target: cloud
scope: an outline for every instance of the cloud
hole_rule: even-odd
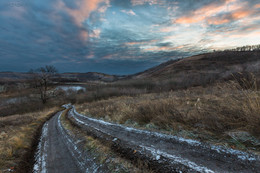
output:
[[[247,10],[248,4],[247,2],[241,2],[238,0],[228,0],[224,1],[221,1],[221,3],[215,1],[209,4],[197,9],[189,14],[189,15],[182,16],[172,21],[175,23],[180,24],[189,24],[203,22],[203,21],[207,21],[212,24],[223,24],[228,22],[228,19],[217,19],[216,15],[217,16],[219,16],[224,14],[228,14],[230,13],[233,19],[240,19],[248,16],[252,13]]]
[[[90,35],[88,35],[92,38],[99,38],[100,36],[101,30],[99,29],[94,29]]]
[[[122,10],[120,11],[129,15],[135,16],[137,14],[132,10],[127,10],[129,11],[125,10]]]
[[[142,5],[146,4],[146,3],[150,5],[154,5],[159,3],[161,1],[157,0],[131,0],[131,4],[132,2],[133,6]],[[160,0],[162,1],[164,0]]]
[[[76,25],[82,28],[84,28],[84,22],[88,19],[90,15],[93,11],[97,10],[101,13],[104,13],[109,5],[109,0],[76,0],[73,5],[67,1],[63,2],[65,1],[60,0],[57,5],[58,8],[61,9],[65,9],[73,18]],[[80,35],[81,40],[85,41],[89,38],[88,33],[86,30],[82,29]],[[97,32],[96,34],[95,31],[91,34],[92,38],[94,33],[94,36],[97,36]]]
[[[256,9],[260,8],[260,2],[259,4],[255,4],[254,7]]]
[[[80,26],[81,26],[84,21],[89,17],[90,13],[96,10],[97,10],[99,4],[102,3],[108,4],[110,2],[107,0],[76,0],[76,3],[78,8],[70,8],[70,6],[68,6],[62,1],[60,1],[60,8],[65,8],[71,16],[73,16],[74,19],[76,24]]]
[[[225,24],[230,22],[231,21],[227,18],[222,18],[215,17],[207,19],[207,23],[211,25],[220,25]]]
[[[259,44],[260,36],[260,6],[257,0],[248,1],[244,0],[205,0],[193,1],[171,0],[60,0],[27,0],[18,7],[9,6],[8,0],[1,0],[0,5],[0,70],[7,70],[28,71],[29,69],[49,64],[55,65],[61,71],[96,71],[108,73],[131,73],[140,71],[167,60],[209,51],[213,49],[222,49],[239,46],[246,44]],[[19,65],[12,63],[16,61]]]

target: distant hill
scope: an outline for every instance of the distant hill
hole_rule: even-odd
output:
[[[110,75],[101,73],[93,72],[89,72],[87,73],[65,73],[59,74],[59,76],[57,79],[57,81],[62,82],[81,82],[96,81],[111,82],[120,79],[125,76]],[[31,78],[32,77],[30,73],[9,72],[0,72],[0,84],[18,82],[23,82]]]
[[[225,80],[231,78],[232,74],[248,72],[249,73],[254,73],[260,80],[260,51],[224,51],[222,52],[217,52],[202,54],[194,56],[177,60],[172,60],[161,64],[157,66],[136,74],[127,76],[111,75],[96,72],[80,73],[62,73],[56,81],[65,82],[79,82],[98,81],[111,82],[116,81],[121,79],[128,80],[130,79],[135,80],[147,80],[159,82],[166,81],[170,81],[174,85],[178,86],[185,87],[208,84],[217,80]],[[24,81],[31,77],[31,74],[27,73],[7,72],[0,72],[0,84],[11,82]]]
[[[125,76],[114,75],[110,75],[102,73],[94,72],[90,72],[86,73],[66,73],[60,74],[60,80],[63,82],[82,82],[93,81],[97,81],[110,82],[118,80],[124,77]]]
[[[177,60],[172,60],[149,69],[143,72],[130,76],[131,79],[148,80],[156,81],[157,83],[161,81],[170,81],[174,85],[184,87],[194,86],[207,84],[213,82],[217,80],[226,80],[231,78],[234,74],[241,73],[252,73],[260,79],[260,51],[225,51],[221,52],[217,52],[202,54],[181,59]]]
[[[31,77],[31,75],[27,73],[13,72],[0,72],[0,84],[3,83],[21,82],[25,81],[26,80]]]

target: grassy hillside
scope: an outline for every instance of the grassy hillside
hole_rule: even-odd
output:
[[[140,128],[147,128],[152,130],[163,131],[167,133],[229,146],[236,149],[260,151],[260,93],[259,89],[260,73],[260,52],[239,52],[230,51],[226,52],[217,52],[199,55],[179,60],[171,61],[167,62],[155,67],[134,75],[130,78],[115,82],[112,84],[100,87],[94,95],[96,101],[91,100],[89,95],[79,99],[80,103],[85,102],[77,105],[78,110],[82,113],[95,117]]]
[[[252,73],[259,78],[260,76],[260,51],[246,51],[242,52],[232,51],[217,52],[198,55],[178,60],[168,62],[147,70],[141,73],[136,74],[131,77],[134,80],[145,81],[143,80],[152,81],[155,83],[161,83],[164,88],[166,84],[168,86],[172,89],[189,88],[187,87],[206,85],[213,83],[217,81],[223,81],[231,79],[236,75],[238,77],[238,73]]]

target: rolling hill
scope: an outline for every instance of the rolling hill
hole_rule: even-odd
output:
[[[217,52],[202,54],[181,59],[177,60],[172,60],[149,69],[143,72],[130,76],[131,80],[150,80],[162,83],[165,81],[171,82],[174,85],[182,87],[186,87],[193,86],[209,84],[218,80],[226,80],[231,78],[235,75],[241,74],[246,75],[253,73],[259,80],[260,76],[260,51],[224,51],[222,52]]]
[[[123,76],[111,75],[102,73],[94,72],[90,72],[86,73],[61,73],[57,79],[57,81],[62,82],[81,82],[96,81],[111,82],[120,79],[125,76]],[[0,72],[0,84],[11,83],[19,82],[23,82],[31,78],[32,77],[30,73],[9,72],[8,72]]]

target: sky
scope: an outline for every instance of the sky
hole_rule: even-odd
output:
[[[201,53],[247,45],[260,44],[260,0],[254,0],[139,0],[0,0],[0,71],[15,71],[26,72],[32,69],[47,65],[53,65],[61,72],[101,72],[111,74],[131,74],[139,72],[168,60],[185,57]]]

